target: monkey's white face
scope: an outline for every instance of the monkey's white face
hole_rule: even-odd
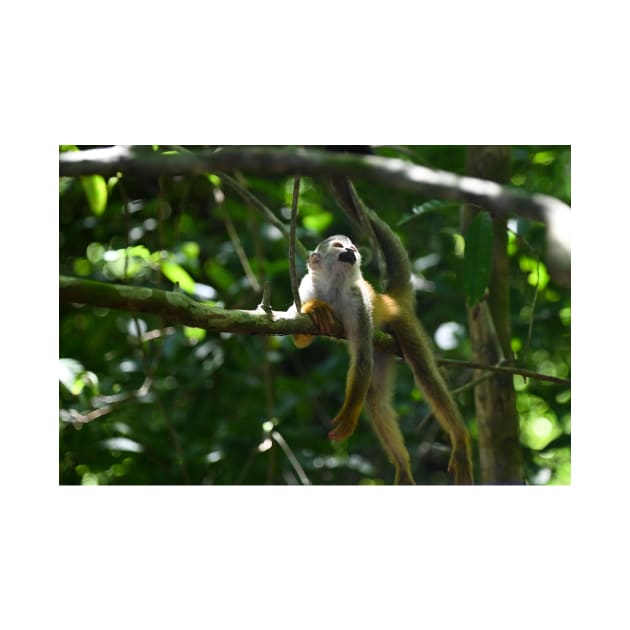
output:
[[[335,235],[321,242],[310,256],[308,262],[310,281],[317,287],[316,292],[319,298],[330,303],[334,302],[337,293],[355,285],[362,277],[360,268],[361,258],[357,248],[348,237],[341,235]]]
[[[361,262],[361,257],[357,248],[349,238],[343,235],[336,235],[328,238],[320,243],[311,255],[309,259],[309,266],[312,270],[320,268],[323,266],[331,268],[338,266],[340,262],[344,266],[360,266]]]

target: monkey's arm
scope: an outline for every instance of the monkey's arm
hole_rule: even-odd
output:
[[[350,364],[347,377],[345,398],[342,408],[332,422],[333,428],[329,433],[330,440],[342,440],[351,436],[355,429],[366,397],[371,378],[373,360],[372,339],[372,324],[370,314],[360,291],[353,289],[352,305],[342,323],[348,338],[348,346],[350,354]],[[323,334],[331,335],[338,321],[330,304],[317,298],[311,298],[302,305],[302,312],[308,314]],[[295,345],[300,349],[310,345],[313,336],[306,334],[300,334],[293,337]]]
[[[351,436],[355,429],[366,398],[372,377],[373,361],[373,347],[372,340],[373,328],[371,316],[365,300],[365,296],[358,287],[353,287],[351,298],[351,307],[346,309],[343,318],[344,327],[348,340],[348,346],[350,354],[350,364],[347,376],[345,398],[342,408],[333,420],[333,430],[328,434],[331,440],[342,440]]]
[[[301,308],[301,312],[308,315],[321,332],[325,334],[331,334],[335,324],[336,320],[332,307],[326,302],[317,298],[315,288],[311,276],[307,274],[303,277],[298,290],[302,304]],[[293,341],[297,348],[301,349],[307,347],[311,343],[313,339],[312,335],[306,334],[298,334],[293,336]],[[293,315],[297,314],[297,309],[295,303],[287,311],[288,315]]]

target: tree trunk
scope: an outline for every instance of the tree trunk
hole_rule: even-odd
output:
[[[480,472],[479,478],[482,484],[523,484],[522,458],[519,435],[519,419],[516,408],[512,375],[495,374],[477,385],[475,389],[475,400],[478,429]],[[468,310],[469,329],[474,360],[485,364],[496,364],[501,358],[512,359],[511,344],[509,281],[509,260],[507,252],[507,235],[505,219],[493,215],[493,256],[488,298]],[[510,152],[508,147],[469,147],[467,158],[467,174],[503,183],[510,179]],[[462,211],[462,227],[464,231],[480,209],[466,204]]]

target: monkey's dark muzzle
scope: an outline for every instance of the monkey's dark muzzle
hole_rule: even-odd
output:
[[[355,264],[356,262],[356,257],[355,253],[351,250],[350,249],[346,249],[346,250],[339,254],[339,256],[338,260],[342,262],[345,262],[351,264]]]

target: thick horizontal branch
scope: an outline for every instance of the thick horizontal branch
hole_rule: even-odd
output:
[[[225,309],[199,303],[182,293],[125,285],[106,283],[60,275],[60,304],[78,304],[102,307],[161,316],[165,321],[203,329],[213,332],[228,332],[244,334],[266,335],[321,334],[307,315],[290,315],[283,311],[272,311],[268,314],[263,309],[249,310]],[[472,368],[523,375],[535,379],[570,384],[569,380],[540,374],[518,368],[485,365],[469,362],[438,359],[438,364],[449,367]],[[374,346],[384,352],[400,356],[400,350],[396,341],[392,336],[381,331],[374,331]],[[339,325],[332,336],[338,339],[345,339],[343,328]]]
[[[475,204],[503,218],[518,216],[545,223],[548,231],[546,259],[553,277],[562,284],[570,287],[570,208],[558,199],[543,194],[532,194],[485,180],[432,169],[398,159],[299,149],[288,150],[265,147],[231,147],[214,150],[186,151],[165,154],[141,147],[112,147],[60,153],[60,176],[75,176],[91,174],[113,175],[119,172],[143,175],[184,175],[237,170],[262,174],[270,174],[323,176],[340,175],[385,185],[392,188],[419,194],[432,198]]]
[[[106,283],[64,276],[60,276],[60,304],[82,304],[161,316],[165,321],[203,329],[214,332],[228,332],[245,334],[266,335],[321,334],[307,315],[290,315],[283,311],[271,311],[268,315],[263,309],[249,310],[227,309],[202,304],[182,293],[132,286]],[[397,343],[390,335],[377,330],[374,339],[375,346],[386,352],[399,354]],[[332,336],[339,339],[344,339],[343,327],[339,326]]]
[[[147,148],[116,146],[112,147],[61,153],[59,159],[61,176],[75,176],[91,174],[113,175],[119,172],[143,175],[190,175],[220,170],[227,171],[238,170],[263,174],[304,175],[342,175],[377,183],[401,190],[418,193],[433,198],[474,203],[505,217],[516,215],[548,223],[551,215],[569,213],[569,207],[555,198],[540,194],[529,194],[520,190],[501,186],[493,182],[432,169],[398,159],[375,156],[360,156],[312,150],[238,147],[211,151],[183,152],[172,154],[159,153]]]

